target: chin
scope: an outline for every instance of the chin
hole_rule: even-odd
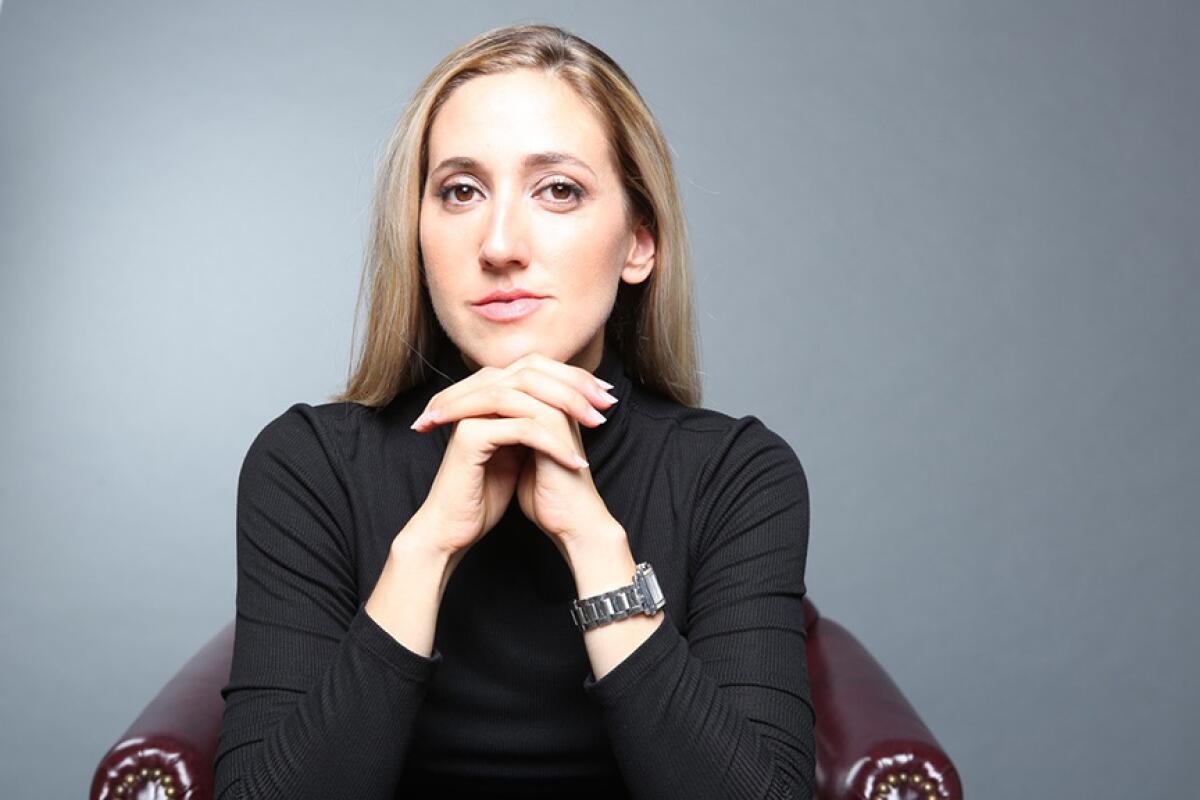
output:
[[[496,338],[481,346],[460,346],[460,350],[472,361],[481,366],[503,368],[528,353],[535,352],[552,359],[566,363],[573,357],[574,352],[564,352],[559,348],[546,344],[546,338],[523,335],[511,335]]]

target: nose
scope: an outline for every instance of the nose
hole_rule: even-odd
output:
[[[481,265],[486,269],[501,270],[513,267],[522,267],[528,265],[529,251],[528,233],[529,211],[522,201],[519,189],[498,189],[490,204],[487,225],[480,250]]]

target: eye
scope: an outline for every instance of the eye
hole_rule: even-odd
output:
[[[477,191],[476,187],[464,182],[457,182],[446,185],[437,192],[439,197],[443,202],[447,202],[453,192],[456,199],[462,199],[462,195],[457,193],[464,189],[470,192]],[[461,205],[464,203],[451,203],[451,205]]]
[[[551,194],[554,203],[563,205],[575,202],[581,199],[584,193],[581,187],[570,181],[562,179],[556,179],[542,188],[541,192],[552,190]],[[559,193],[565,191],[565,195]]]
[[[556,179],[542,187],[538,194],[543,194],[549,191],[552,204],[563,206],[571,205],[581,200],[585,193],[581,187],[570,180]],[[445,203],[451,206],[463,206],[469,204],[471,193],[480,191],[474,185],[460,181],[448,184],[437,191],[437,196]]]

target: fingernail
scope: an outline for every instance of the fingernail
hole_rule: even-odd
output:
[[[607,419],[599,411],[594,408],[589,408],[589,419],[598,424],[606,423]]]
[[[597,377],[593,376],[595,381],[606,389],[610,390],[614,388],[614,385]]]
[[[587,461],[580,456],[576,456],[575,460],[577,464],[580,468],[587,468],[589,465]]]
[[[439,413],[435,410],[426,410],[415,420],[410,427],[415,430],[424,424],[427,423],[436,421]]]
[[[615,403],[618,402],[618,398],[611,394],[607,392],[601,391],[598,396],[611,403]]]

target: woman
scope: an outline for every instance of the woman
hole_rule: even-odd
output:
[[[448,55],[420,87],[391,139],[380,181],[366,278],[371,312],[361,357],[345,392],[324,405],[295,404],[263,429],[246,454],[238,486],[238,611],[233,661],[215,770],[217,798],[344,798],[538,796],[671,798],[812,797],[813,725],[801,607],[809,532],[806,475],[790,446],[751,415],[738,419],[700,407],[684,223],[667,147],[649,110],[623,71],[596,47],[555,27],[532,25],[491,30]]]

